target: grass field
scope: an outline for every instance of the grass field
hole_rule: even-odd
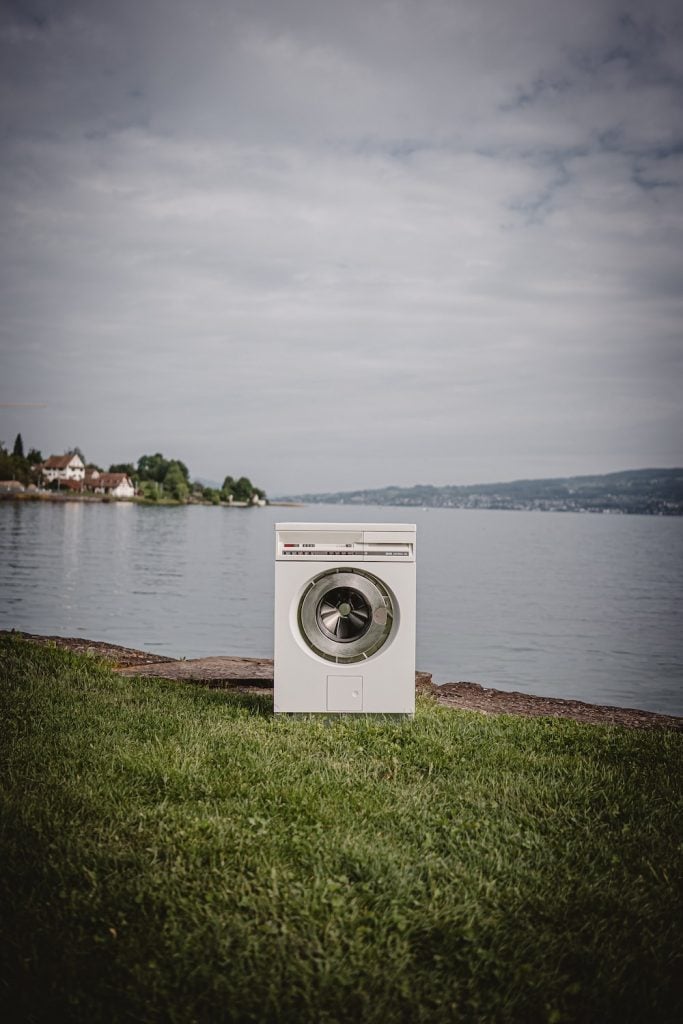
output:
[[[683,735],[457,712],[420,700],[414,722],[274,720],[270,700],[161,681],[118,678],[101,662],[10,638],[1,644],[0,861],[2,1012],[7,1021],[275,1022],[610,1021],[681,1021],[681,816]]]

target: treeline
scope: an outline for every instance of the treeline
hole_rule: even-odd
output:
[[[409,487],[394,486],[354,491],[290,496],[290,500],[300,500],[309,503],[376,505],[415,507],[430,507],[599,512],[618,512],[628,514],[683,515],[683,468],[646,468],[599,475],[519,480],[503,483],[468,485],[416,485]]]
[[[136,466],[130,463],[114,464],[109,467],[109,472],[125,472],[134,482],[142,495],[149,500],[154,501],[169,498],[177,501],[198,500],[210,501],[215,504],[222,502],[239,502],[252,503],[256,500],[266,500],[265,491],[253,485],[248,477],[242,476],[236,479],[229,475],[225,477],[221,488],[213,488],[205,485],[200,481],[191,482],[188,467],[179,459],[166,459],[160,452],[152,455],[142,455]]]
[[[44,460],[40,451],[32,447],[25,453],[21,434],[17,434],[11,453],[0,441],[0,480],[16,480],[25,485],[36,482],[39,476],[40,466]]]
[[[169,500],[180,501],[209,501],[214,504],[227,503],[252,503],[266,500],[266,492],[253,484],[247,476],[236,478],[226,475],[220,488],[205,486],[201,481],[192,481],[187,465],[179,459],[167,459],[160,453],[142,455],[136,463],[111,464],[106,472],[127,474],[143,497],[151,501]],[[0,441],[0,480],[16,480],[25,485],[40,484],[41,468],[44,459],[40,450],[31,447],[25,455],[22,436],[18,433],[11,452]],[[103,467],[87,460],[82,450],[76,445],[63,454],[79,455],[87,470],[104,472]]]

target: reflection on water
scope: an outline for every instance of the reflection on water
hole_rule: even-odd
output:
[[[218,654],[272,656],[274,521],[289,519],[341,521],[415,521],[418,525],[418,664],[438,681],[469,679],[500,688],[683,714],[683,655],[679,617],[683,587],[683,520],[648,517],[455,510],[414,510],[314,506],[303,509],[228,510],[214,507],[157,508],[113,503],[93,503],[0,502],[0,626],[41,633],[87,637],[187,658]]]

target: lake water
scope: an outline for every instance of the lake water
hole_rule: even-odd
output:
[[[273,524],[277,521],[404,521],[417,523],[418,614],[417,667],[432,672],[436,682],[467,680],[502,689],[683,714],[683,573],[683,518],[502,511],[325,506],[239,510],[192,506],[179,507],[6,501],[0,503],[0,628],[101,640],[172,656],[190,658],[222,654],[272,657],[274,545]]]

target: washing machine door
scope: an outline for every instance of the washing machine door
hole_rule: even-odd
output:
[[[389,640],[395,626],[395,611],[391,596],[381,580],[367,572],[354,568],[335,568],[319,574],[309,582],[300,600],[298,611],[298,623],[303,640],[317,654],[329,661],[345,664],[362,661],[372,656]]]

